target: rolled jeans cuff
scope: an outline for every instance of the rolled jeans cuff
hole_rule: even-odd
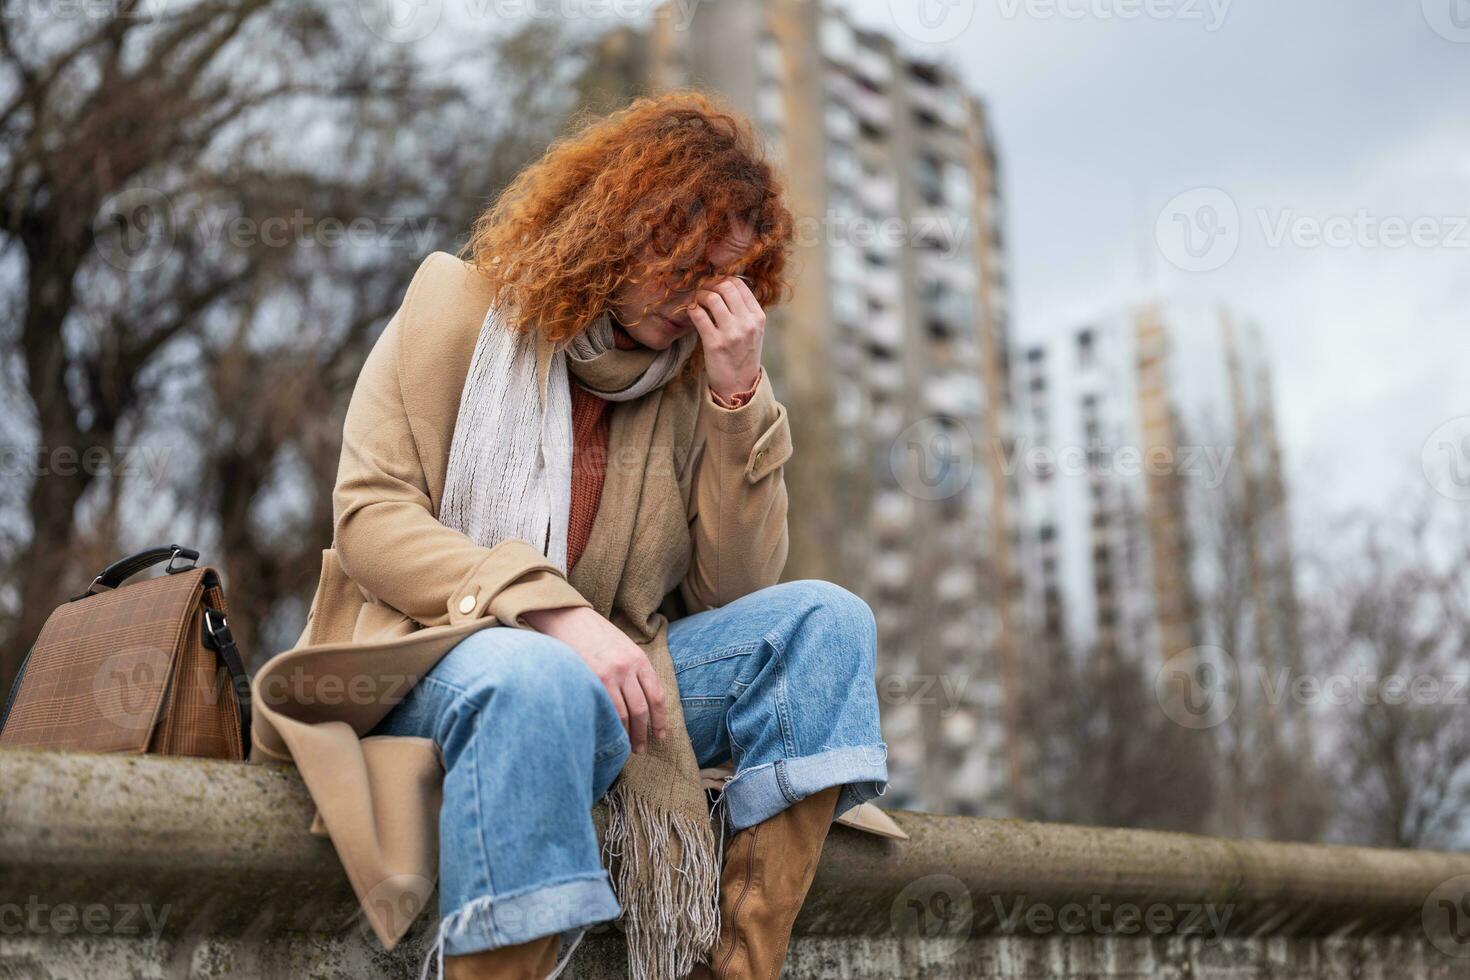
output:
[[[731,827],[738,831],[766,820],[808,796],[833,786],[843,786],[835,813],[841,815],[861,803],[881,795],[886,791],[888,776],[886,764],[887,746],[881,742],[870,745],[838,748],[812,755],[757,765],[738,772],[725,787],[723,793]]]
[[[465,955],[528,942],[545,936],[583,929],[594,924],[616,919],[622,912],[604,870],[599,874],[567,880],[509,895],[475,899],[451,914],[443,925],[445,955]]]

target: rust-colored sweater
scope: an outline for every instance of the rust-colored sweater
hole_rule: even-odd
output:
[[[609,401],[592,393],[573,380],[571,386],[573,451],[572,456],[571,503],[569,512],[567,570],[573,569],[586,546],[597,514],[604,482],[610,430]],[[739,408],[753,396],[761,378],[758,371],[756,384],[727,401],[711,393],[718,405],[730,409]],[[638,347],[638,342],[624,331],[614,328],[614,341],[619,348],[630,349]]]

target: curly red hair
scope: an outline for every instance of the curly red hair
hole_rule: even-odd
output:
[[[518,330],[536,329],[557,344],[575,336],[612,305],[623,286],[651,280],[662,287],[664,299],[730,274],[738,267],[761,305],[777,304],[790,289],[783,275],[794,227],[779,181],[747,119],[705,95],[686,91],[638,100],[605,118],[592,117],[521,172],[477,221],[463,254],[492,282],[495,301]],[[743,224],[755,233],[739,262],[718,269],[708,261],[709,250]]]

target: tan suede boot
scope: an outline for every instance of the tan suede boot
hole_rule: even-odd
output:
[[[551,935],[522,944],[498,948],[474,954],[444,957],[444,980],[545,980],[555,967],[559,945],[559,936]]]
[[[824,843],[830,829],[841,787],[831,787],[804,799],[766,821],[740,831],[731,838],[726,849],[720,889],[721,929],[710,963],[697,966],[690,980],[775,980],[780,974],[787,952],[792,926],[812,883]]]

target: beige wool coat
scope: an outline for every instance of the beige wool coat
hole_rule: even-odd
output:
[[[334,532],[304,630],[295,647],[269,660],[256,674],[252,761],[295,762],[319,810],[312,831],[330,837],[376,936],[391,949],[425,907],[438,873],[437,829],[443,772],[437,749],[428,738],[364,737],[448,650],[474,631],[497,624],[525,628],[528,610],[591,605],[577,585],[579,571],[630,549],[607,525],[627,525],[658,542],[662,567],[638,569],[653,576],[669,617],[719,606],[778,581],[787,553],[787,496],[781,468],[793,451],[786,413],[763,376],[750,403],[731,411],[714,403],[701,371],[680,378],[640,399],[612,404],[606,478],[600,508],[635,508],[633,522],[599,520],[569,582],[536,547],[514,539],[486,549],[437,521],[451,441],[472,351],[491,301],[490,286],[467,262],[436,252],[421,263],[404,300],[365,362],[349,405],[333,502]],[[652,445],[629,446],[626,438],[641,411],[639,431],[653,431]],[[544,379],[552,351],[542,344],[537,359]],[[650,500],[682,500],[684,508],[651,506]]]

